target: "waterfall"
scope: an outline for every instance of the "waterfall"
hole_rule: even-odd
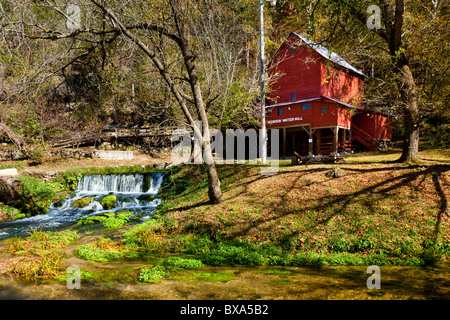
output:
[[[152,173],[118,174],[108,174],[104,175],[100,174],[88,175],[84,175],[79,182],[77,188],[77,192],[107,193],[111,192],[118,193],[156,193],[160,187],[164,176],[163,173],[158,172],[156,173]]]
[[[99,174],[85,175],[78,182],[76,191],[68,195],[65,199],[54,202],[50,205],[48,214],[14,220],[9,222],[0,223],[0,240],[9,237],[22,234],[32,229],[41,228],[44,230],[55,228],[68,226],[77,222],[78,218],[88,216],[99,214],[105,212],[117,212],[123,210],[132,211],[134,215],[139,217],[140,221],[147,219],[153,215],[157,207],[161,202],[157,195],[164,178],[164,173],[160,172],[154,172],[150,173]],[[103,207],[102,200],[107,196],[115,195],[115,202],[112,208]],[[83,200],[88,200],[84,203],[83,204]]]

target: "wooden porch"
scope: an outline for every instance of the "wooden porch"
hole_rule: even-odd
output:
[[[301,156],[307,156],[311,154],[316,155],[327,155],[345,151],[349,151],[353,150],[352,143],[352,132],[350,128],[338,126],[317,127],[313,128],[308,124],[305,125],[280,128],[280,157],[285,159],[293,156],[294,152]]]

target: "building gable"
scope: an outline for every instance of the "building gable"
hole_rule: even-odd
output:
[[[299,35],[292,31],[288,38],[277,51],[269,65],[270,91],[268,95],[268,105],[281,103],[286,103],[301,100],[324,96],[330,97],[346,103],[362,106],[363,86],[364,74],[338,55],[321,46],[314,43]]]

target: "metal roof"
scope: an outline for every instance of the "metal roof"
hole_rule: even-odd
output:
[[[326,48],[313,42],[298,34],[294,32],[292,32],[292,33],[312,48],[322,56],[327,59],[339,65],[360,75],[367,78],[367,76],[362,72],[348,62],[337,54],[333,52],[331,52]]]

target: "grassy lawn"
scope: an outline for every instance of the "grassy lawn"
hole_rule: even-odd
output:
[[[162,231],[172,235],[190,235],[203,236],[218,242],[238,239],[255,245],[259,248],[272,248],[273,256],[306,254],[305,264],[315,256],[321,262],[335,264],[370,263],[372,258],[379,263],[408,264],[420,264],[432,260],[438,256],[443,259],[448,259],[450,237],[448,199],[450,192],[450,158],[448,150],[433,150],[421,154],[424,160],[422,165],[412,166],[390,162],[400,157],[398,152],[368,153],[349,156],[345,164],[290,166],[288,161],[282,162],[277,175],[263,177],[258,166],[218,166],[225,201],[218,205],[207,204],[206,178],[199,167],[185,167],[174,172],[170,191],[162,190],[162,196],[167,199],[158,216]],[[326,177],[325,172],[338,166],[346,173],[343,177],[332,179]],[[284,263],[283,258],[272,262]]]
[[[57,234],[43,235],[38,232],[26,239],[14,239],[0,242],[11,256],[35,257],[31,259],[20,258],[24,269],[4,263],[3,271],[31,278],[35,277],[33,270],[39,270],[41,278],[56,277],[58,273],[64,273],[64,267],[52,273],[64,259],[78,259],[76,264],[83,260],[89,263],[84,266],[124,262],[137,263],[130,277],[139,282],[156,282],[164,278],[176,279],[179,270],[194,269],[207,266],[246,265],[271,265],[288,266],[311,265],[425,265],[450,259],[450,226],[448,198],[450,194],[450,153],[448,149],[421,152],[422,164],[413,166],[392,162],[400,156],[398,152],[363,153],[349,156],[344,164],[331,164],[291,166],[289,161],[282,161],[276,175],[261,175],[259,165],[217,165],[225,201],[217,205],[208,204],[206,173],[201,166],[189,165],[170,168],[171,174],[159,192],[163,202],[153,218],[140,225],[125,225],[112,230],[102,229],[102,224],[90,226],[90,232],[75,225],[69,240]],[[343,169],[344,177],[328,178],[325,173],[337,167]],[[191,271],[193,279],[218,279],[201,271]],[[70,249],[60,249],[69,245]]]

